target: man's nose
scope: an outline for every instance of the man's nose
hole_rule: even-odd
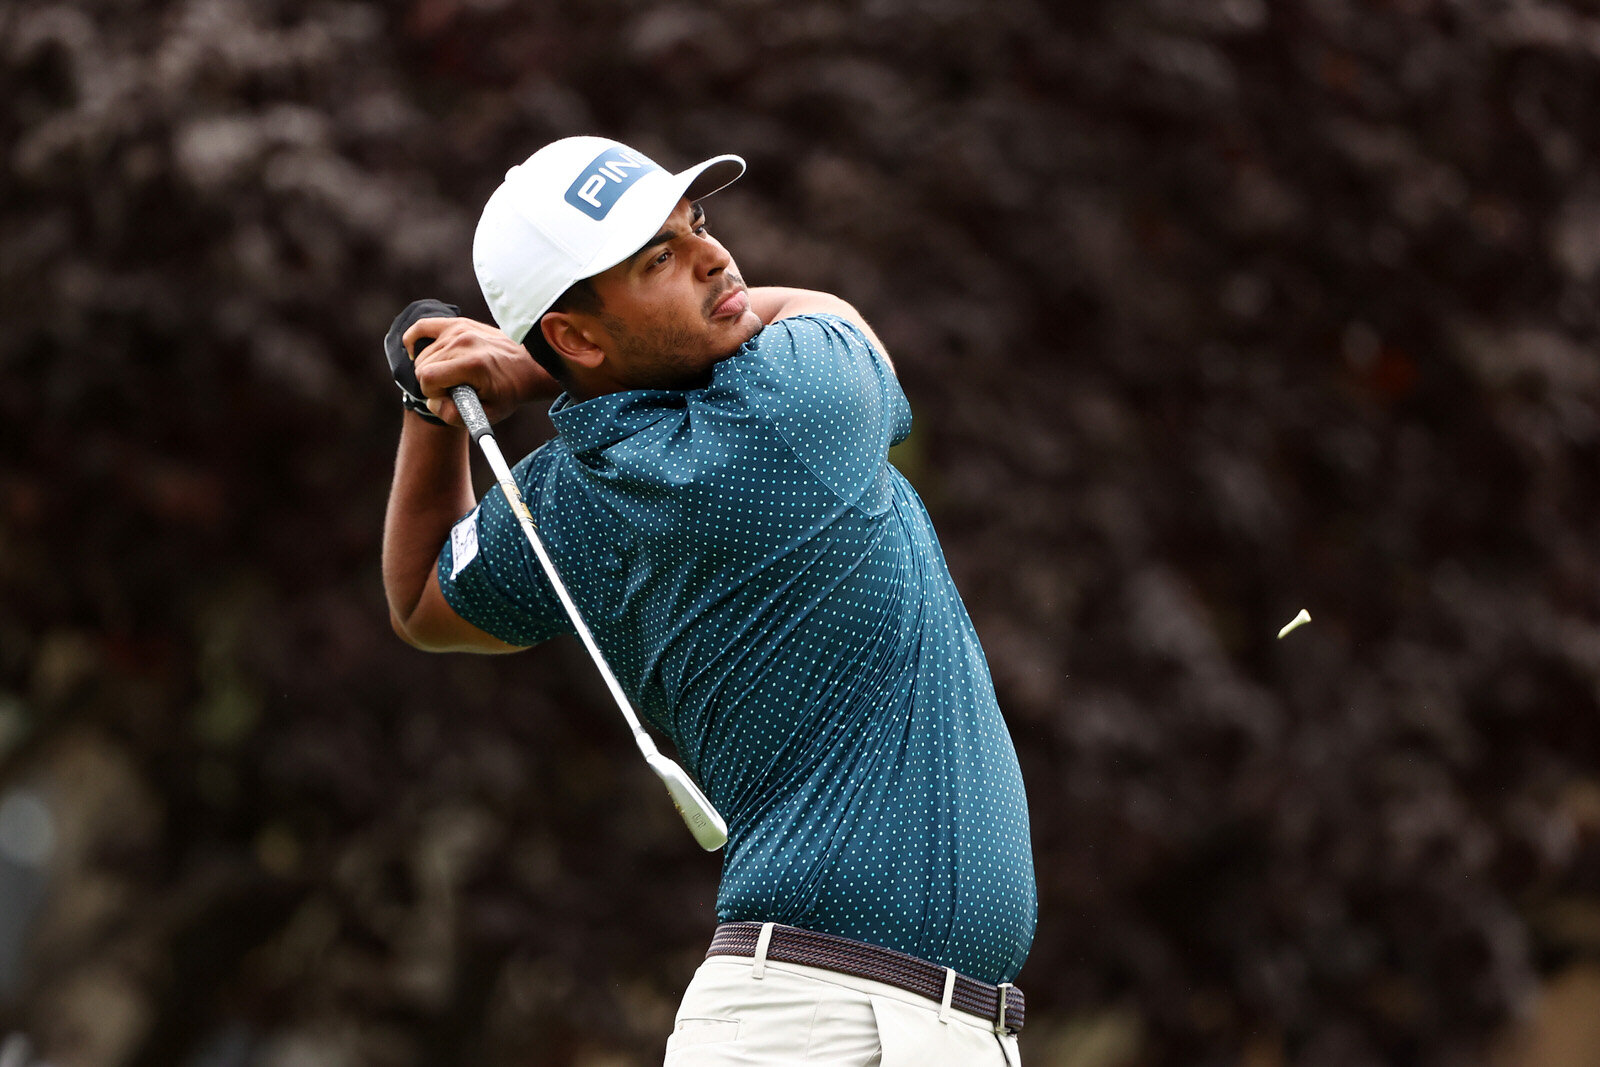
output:
[[[701,252],[700,264],[702,275],[708,278],[726,269],[731,262],[731,256],[723,246],[717,240],[707,237],[704,242]]]

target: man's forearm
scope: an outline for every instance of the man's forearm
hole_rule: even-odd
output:
[[[836,315],[855,323],[880,351],[893,371],[893,363],[885,346],[858,310],[841,298],[824,292],[786,287],[768,286],[748,289],[751,308],[766,325],[783,318],[807,313],[824,313]]]
[[[828,294],[790,287],[770,286],[759,286],[748,289],[751,308],[764,323],[768,324],[795,311],[806,298],[824,297]]]
[[[475,499],[471,480],[469,436],[460,428],[432,426],[413,414],[405,415],[386,514],[382,554],[383,580],[394,626],[402,635],[420,600],[439,553],[455,521],[472,507]]]

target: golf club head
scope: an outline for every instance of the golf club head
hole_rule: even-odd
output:
[[[727,842],[726,824],[698,786],[676,762],[658,753],[647,756],[648,763],[665,785],[672,800],[698,844],[707,851],[716,851]]]

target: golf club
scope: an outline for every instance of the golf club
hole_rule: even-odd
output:
[[[694,780],[674,761],[659,752],[609,666],[556,569],[534,525],[495,438],[475,391],[470,385],[458,385],[450,393],[467,429],[482,450],[498,483],[562,605],[632,731],[636,743],[646,761],[662,782],[697,843],[709,852],[720,848],[727,842],[726,824]]]

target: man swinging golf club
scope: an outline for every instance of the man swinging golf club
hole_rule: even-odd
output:
[[[883,347],[854,307],[833,295],[788,288],[747,288],[727,250],[709,232],[701,201],[743,174],[743,160],[723,155],[676,174],[616,141],[577,136],[550,144],[510,171],[485,206],[473,246],[477,276],[498,328],[460,317],[437,301],[416,303],[398,317],[386,345],[406,409],[385,528],[384,579],[396,632],[425,650],[512,651],[566,632],[582,637],[626,715],[638,713],[671,740],[688,773],[657,754],[652,760],[703,845],[727,841],[712,945],[683,998],[665,1060],[670,1065],[768,1064],[1015,1065],[1024,1000],[1012,983],[1032,944],[1037,902],[1021,772],[980,647],[921,502],[886,454],[910,429],[910,410]],[[464,418],[499,469],[489,425],[529,401],[558,394],[550,413],[558,433],[474,502]]]

